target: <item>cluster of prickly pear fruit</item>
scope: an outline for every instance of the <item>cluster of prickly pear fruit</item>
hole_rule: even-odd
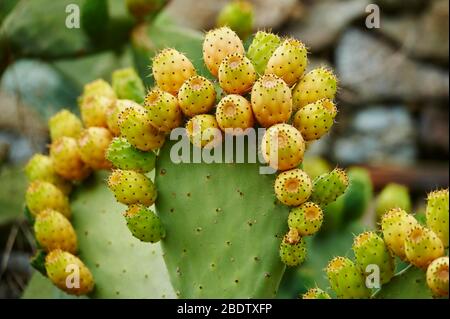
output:
[[[381,214],[381,229],[380,233],[373,231],[361,233],[354,238],[352,249],[355,257],[355,261],[345,257],[336,257],[330,261],[326,269],[326,273],[331,287],[336,294],[338,298],[368,298],[375,294],[371,288],[379,288],[383,285],[389,283],[394,276],[396,266],[395,257],[424,271],[427,284],[432,293],[436,297],[443,297],[448,296],[449,278],[448,270],[449,266],[449,260],[445,250],[448,246],[449,224],[449,190],[445,189],[432,192],[428,194],[426,212],[426,225],[420,224],[413,215],[398,207],[391,208]],[[320,297],[313,289],[305,298]]]
[[[155,156],[151,153],[141,152],[123,139],[113,137],[119,134],[119,116],[128,109],[138,104],[132,100],[142,102],[145,94],[143,83],[133,69],[124,69],[114,72],[112,86],[100,79],[85,85],[83,95],[78,99],[81,119],[67,110],[62,110],[49,119],[50,140],[49,155],[37,154],[32,157],[26,166],[25,170],[30,183],[26,193],[26,205],[33,223],[36,240],[40,250],[36,255],[46,254],[44,264],[38,266],[56,286],[68,293],[77,295],[90,293],[94,287],[94,280],[90,271],[77,256],[77,236],[70,222],[71,212],[69,197],[73,184],[77,184],[84,180],[95,170],[110,170],[113,164],[127,172],[130,167],[144,173],[154,168]],[[147,204],[154,200],[154,190],[150,180],[145,177],[135,179],[150,188],[150,195],[137,182],[135,186],[140,192],[147,195]],[[79,280],[76,284],[70,282],[72,270],[79,275]],[[70,267],[77,267],[76,271]],[[150,184],[144,184],[148,180]]]
[[[186,134],[194,146],[207,149],[215,148],[222,143],[225,134],[242,135],[258,125],[266,129],[260,147],[263,158],[270,167],[280,172],[275,181],[274,189],[277,199],[282,203],[293,208],[288,222],[290,230],[280,244],[280,255],[283,262],[291,267],[302,263],[306,256],[306,247],[302,237],[315,234],[320,228],[323,220],[322,206],[331,203],[344,193],[348,185],[348,178],[343,170],[337,169],[313,180],[298,166],[302,163],[306,145],[320,138],[330,130],[337,112],[336,106],[333,100],[337,89],[337,79],[330,70],[319,68],[305,74],[308,62],[306,46],[301,42],[290,38],[282,40],[275,34],[258,31],[246,53],[243,43],[236,33],[226,26],[206,32],[203,44],[203,60],[211,74],[218,81],[212,81],[198,74],[188,57],[173,48],[163,49],[152,60],[152,73],[156,85],[146,95],[142,106],[137,104],[124,106],[114,111],[121,138],[113,140],[107,155],[117,169],[109,178],[108,183],[118,201],[127,205],[152,205],[156,198],[156,189],[151,181],[143,173],[149,170],[139,166],[138,162],[145,163],[144,154],[152,153],[150,161],[154,159],[154,152],[161,148],[167,135],[174,129],[184,125]],[[221,91],[217,92],[214,85],[220,86]],[[149,236],[138,236],[142,240]]]

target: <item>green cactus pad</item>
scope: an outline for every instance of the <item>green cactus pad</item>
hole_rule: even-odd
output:
[[[166,229],[166,237],[162,242],[166,264],[174,287],[179,297],[186,298],[267,298],[274,297],[285,268],[278,255],[278,249],[282,238],[287,229],[286,224],[288,208],[277,203],[272,187],[275,175],[259,175],[259,164],[233,164],[215,163],[211,164],[173,163],[170,157],[170,150],[174,142],[169,142],[161,149],[157,164],[155,181],[159,194],[156,204],[157,211]],[[192,155],[193,147],[188,145]]]

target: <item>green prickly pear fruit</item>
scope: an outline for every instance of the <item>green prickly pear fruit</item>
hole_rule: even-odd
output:
[[[77,236],[70,222],[64,215],[57,211],[52,209],[45,209],[39,213],[36,217],[34,225],[34,231],[36,239],[41,247],[46,251],[49,252],[56,249],[60,249],[75,254],[77,250]]]
[[[70,253],[57,249],[50,252],[45,259],[45,268],[49,279],[59,288],[69,294],[78,295],[85,295],[92,291],[94,287],[94,279],[91,272],[79,258]]]
[[[309,104],[325,98],[333,100],[337,91],[337,77],[329,70],[323,67],[312,70],[302,77],[294,88],[292,93],[293,99],[293,107],[295,111]]]
[[[251,61],[242,54],[235,53],[227,56],[223,59],[219,67],[218,74],[219,84],[224,91],[229,94],[244,94],[250,91],[256,79],[256,73]]]
[[[190,60],[186,56],[174,49],[170,48],[163,50],[154,57],[152,67],[153,76],[159,88],[176,96],[180,88],[185,81],[196,74],[196,70]]]
[[[76,139],[69,137],[61,137],[52,143],[50,147],[50,156],[52,160],[55,171],[64,178],[69,180],[80,181],[86,178],[91,172],[90,167],[82,160],[78,144]]]
[[[163,9],[164,7],[170,0],[126,0],[126,4],[129,12],[139,21],[143,20],[147,15],[156,15],[159,11]]]
[[[310,288],[304,295],[303,293],[302,299],[331,299],[330,295],[326,292],[319,288]]]
[[[119,120],[120,114],[128,108],[133,108],[140,107],[140,105],[133,101],[129,100],[117,100],[115,104],[111,105],[108,109],[106,115],[107,124],[108,128],[114,136],[119,136],[120,134]]]
[[[305,149],[305,144],[300,132],[291,125],[282,123],[274,125],[267,129],[263,137],[261,144],[261,151],[265,161],[273,168],[282,171],[294,168],[298,166],[302,162]]]
[[[115,100],[109,98],[104,96],[91,96],[91,97],[83,99],[83,102],[80,106],[80,110],[82,119],[85,127],[107,127],[107,114],[108,110],[115,104]]]
[[[213,148],[221,142],[222,138],[220,129],[218,124],[214,115],[206,114],[201,114],[193,117],[187,122],[186,127],[187,134],[192,144],[200,148]]]
[[[223,7],[218,16],[216,25],[219,27],[228,26],[237,33],[239,37],[245,40],[252,32],[253,28],[254,20],[254,12],[252,4],[248,1],[242,0],[236,0],[231,2],[230,2]]]
[[[364,232],[355,237],[352,248],[354,253],[357,265],[358,265],[363,273],[366,273],[366,270],[369,265],[375,265],[379,267],[380,284],[388,283],[394,275],[395,267],[395,259],[391,254],[382,238],[374,232]]]
[[[127,225],[133,236],[144,242],[156,243],[165,237],[165,231],[162,224],[160,219],[154,212],[147,208],[140,205],[131,205],[124,214],[127,224]]]
[[[152,181],[148,177],[141,173],[133,171],[116,169],[112,173],[108,179],[108,186],[114,194],[117,201],[126,205],[139,204],[146,206],[150,206],[155,202],[157,195],[156,189]]]
[[[295,229],[291,229],[284,237],[280,245],[280,257],[283,263],[291,267],[297,266],[303,263],[306,258],[307,252],[306,248],[306,244],[304,240],[298,233]]]
[[[244,133],[247,128],[253,127],[254,123],[253,113],[250,102],[246,99],[240,95],[230,94],[221,99],[216,109],[216,119],[219,126],[224,132],[227,129],[232,129],[232,131],[227,130],[227,133],[238,135]]]
[[[366,286],[364,277],[361,273],[357,265],[347,258],[338,256],[332,259],[326,267],[326,273],[331,287],[339,299],[364,299],[370,297],[371,291]]]
[[[111,163],[106,157],[106,151],[112,139],[112,135],[108,129],[101,127],[91,127],[84,130],[81,134],[78,140],[79,152],[82,160],[92,168],[96,170],[105,169],[109,169],[112,167]]]
[[[203,59],[208,69],[213,76],[217,77],[218,73],[219,67],[223,59],[228,55],[235,53],[245,55],[245,50],[241,40],[239,38],[235,32],[228,27],[222,27],[215,29],[211,30],[206,33],[203,44]]]
[[[140,106],[125,109],[119,116],[119,124],[121,135],[127,139],[133,146],[143,151],[155,150],[161,147],[165,141],[165,136],[164,132],[159,132],[158,129],[151,125],[148,112],[144,107]]]
[[[312,202],[305,202],[300,206],[293,208],[290,212],[288,218],[288,225],[290,229],[296,229],[301,236],[307,236],[315,234],[320,228],[322,224],[323,220],[323,213],[321,208],[316,204]]]
[[[52,141],[64,136],[70,137],[77,138],[81,132],[83,128],[82,122],[76,115],[65,109],[64,109],[53,115],[49,120],[49,126],[50,136]]]
[[[141,104],[144,101],[145,93],[145,88],[143,83],[141,79],[137,73],[134,69],[130,67],[117,70],[112,73],[112,85],[113,89],[116,94],[118,99],[131,100]]]
[[[64,179],[55,172],[52,159],[48,156],[40,154],[35,154],[28,162],[25,168],[25,172],[27,177],[30,182],[37,180],[40,180],[51,183],[60,189],[66,195],[70,193],[72,186],[70,182]]]
[[[102,96],[112,100],[114,100],[117,98],[115,93],[111,85],[102,79],[98,79],[91,82],[87,83],[84,87],[82,96],[79,99],[79,105],[81,105],[87,100],[93,97],[98,96]]]
[[[444,189],[442,190],[438,190],[430,193],[427,198],[426,217],[426,222],[428,227],[436,233],[443,243],[446,248],[449,246],[449,189]]]
[[[320,205],[326,205],[330,203],[335,201],[338,197],[344,194],[349,184],[348,176],[344,170],[336,168],[329,173],[321,175],[314,180],[313,191],[311,195],[311,200],[316,203]]]
[[[284,81],[276,76],[271,74],[269,74],[261,77],[254,85],[251,92],[251,102],[254,115],[261,126],[265,127],[269,127],[275,124],[280,123],[287,122],[291,116],[292,110],[292,98],[290,89]]]
[[[311,180],[307,174],[300,169],[293,169],[291,170],[285,171],[279,174],[276,178],[274,187],[276,196],[279,201],[288,206],[298,206],[302,204],[307,201],[311,194],[312,190],[312,184]]]
[[[392,209],[382,216],[381,223],[381,227],[384,239],[385,242],[390,250],[397,256],[404,260],[406,258],[405,247],[405,240],[408,234],[412,228],[418,224],[418,223],[414,217],[403,210],[399,208]]]
[[[211,111],[216,101],[216,92],[213,84],[207,79],[201,76],[193,76],[184,82],[180,89],[178,93],[178,99],[179,105],[184,115],[191,117]]]
[[[408,188],[406,186],[393,183],[389,183],[380,193],[376,201],[376,210],[377,218],[381,219],[384,214],[391,209],[395,208],[399,208],[404,210],[408,212],[411,210],[411,201]]]
[[[154,169],[155,165],[156,156],[154,152],[147,152],[141,151],[132,146],[125,138],[117,138],[117,137],[112,140],[107,150],[106,157],[113,165],[116,168],[124,170],[131,170],[139,172],[144,173],[148,172]]]
[[[435,259],[443,256],[445,252],[443,244],[437,235],[431,230],[419,224],[417,224],[410,229],[406,237],[404,242],[406,258],[409,262],[419,268],[426,269],[431,262]]]
[[[53,209],[58,211],[68,218],[70,218],[71,212],[69,202],[67,196],[64,195],[64,193],[51,183],[37,180],[32,182],[31,182],[27,189],[26,194],[26,204],[28,208],[34,216],[37,216],[38,214],[46,209]]]
[[[268,62],[265,70],[265,74],[274,74],[284,80],[289,87],[293,86],[302,76],[307,66],[308,61],[307,56],[307,50],[304,44],[300,41],[295,39],[290,38],[283,41],[273,53]]]
[[[247,55],[254,65],[255,69],[258,74],[263,74],[266,68],[268,62],[270,58],[281,43],[281,39],[276,35],[272,33],[262,31],[258,31],[254,37],[248,49]]]
[[[432,291],[434,296],[439,297],[448,297],[449,293],[449,257],[448,256],[442,257],[436,259],[428,266],[426,274],[427,285]]]
[[[337,110],[336,106],[332,100],[327,99],[323,99],[307,105],[297,111],[294,116],[293,125],[299,130],[306,141],[311,141],[319,139],[327,133],[333,125]]]
[[[170,94],[157,88],[149,91],[145,98],[144,106],[148,112],[150,122],[154,127],[163,132],[169,132],[173,129],[180,126],[182,122],[182,115],[180,107],[179,107],[177,98]]]

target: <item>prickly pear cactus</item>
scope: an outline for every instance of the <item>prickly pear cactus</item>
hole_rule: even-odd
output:
[[[239,164],[174,164],[170,157],[172,143],[168,143],[161,149],[157,163],[155,181],[159,192],[156,207],[167,231],[167,236],[162,243],[165,259],[174,289],[180,298],[270,298],[275,296],[285,267],[278,256],[279,242],[287,228],[286,221],[288,211],[287,207],[277,203],[273,190],[274,175],[259,175],[260,164],[243,163]]]

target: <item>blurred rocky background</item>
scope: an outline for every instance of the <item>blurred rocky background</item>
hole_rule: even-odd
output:
[[[332,163],[345,167],[359,165],[369,169],[376,190],[391,182],[397,182],[408,186],[419,207],[427,191],[448,186],[449,134],[449,0],[253,0],[255,29],[268,29],[284,36],[293,36],[303,41],[309,48],[311,60],[310,68],[322,65],[334,67],[340,80],[338,123],[327,138],[311,146],[312,154],[322,156]],[[171,0],[163,12],[159,21],[146,29],[145,22],[134,18],[128,13],[122,0],[97,1],[94,7],[85,5],[89,0],[0,0],[0,298],[19,297],[30,272],[28,257],[33,241],[22,216],[25,181],[22,166],[34,152],[45,152],[48,141],[47,118],[61,108],[77,109],[76,99],[84,83],[99,77],[109,80],[112,70],[134,64],[147,81],[149,56],[169,38],[172,44],[191,29],[204,31],[214,27],[219,11],[230,1],[226,0]],[[64,7],[72,2],[82,7],[82,29],[68,29],[63,27],[67,14]],[[379,6],[380,28],[367,28],[366,21],[373,4]],[[105,10],[105,3],[109,4],[109,14]]]

